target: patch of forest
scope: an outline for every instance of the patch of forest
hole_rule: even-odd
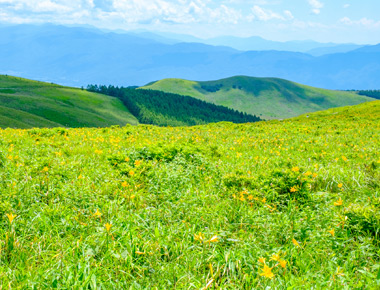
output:
[[[362,95],[370,97],[377,99],[380,99],[380,90],[361,90],[357,92],[360,95]]]
[[[100,85],[88,85],[86,90],[115,97],[121,100],[123,103],[138,120],[141,124],[152,124],[160,126],[191,126],[223,121],[227,121],[235,123],[244,123],[262,121],[259,117],[245,113],[222,106],[213,104],[191,97],[161,91],[138,89],[130,87],[120,87]]]

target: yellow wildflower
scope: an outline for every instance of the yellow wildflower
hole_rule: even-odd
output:
[[[17,217],[17,215],[13,215],[11,212],[10,214],[6,214],[6,215],[8,218],[10,224],[11,224],[13,220]]]
[[[121,187],[127,187],[128,185],[129,184],[125,181],[124,182],[123,181],[121,185],[123,186]]]
[[[260,263],[265,264],[265,261],[266,259],[262,257],[260,257],[258,261]]]
[[[102,215],[100,211],[99,210],[98,208],[94,214],[94,216],[99,217]]]
[[[291,187],[290,192],[297,192],[298,190],[296,186],[292,186],[294,187]]]
[[[298,172],[300,170],[299,167],[295,166],[297,167],[293,167],[292,170],[294,172]]]
[[[335,202],[334,203],[335,206],[339,206],[343,205],[343,201],[339,196],[339,200]]]
[[[209,241],[210,242],[218,242],[218,238],[216,235],[212,237]]]
[[[140,160],[136,160],[134,163],[134,164],[136,167],[140,166],[142,161]]]
[[[135,173],[132,169],[130,172],[129,170],[129,175],[132,176],[136,175],[135,174]]]
[[[196,234],[194,234],[195,241],[196,240],[202,242],[205,238],[204,233],[203,235],[200,231],[198,235]]]
[[[49,168],[45,166],[42,170],[43,172],[47,172],[49,169]]]
[[[341,184],[340,182],[338,185],[338,188],[342,188],[343,186],[342,182]]]
[[[293,237],[292,242],[296,247],[300,247],[299,243],[297,241],[297,239],[296,241]]]
[[[279,263],[282,268],[286,268],[287,261],[285,260],[280,260]]]
[[[272,268],[268,266],[265,264],[264,263],[264,268],[261,270],[264,272],[260,273],[260,276],[264,276],[264,277],[272,279],[274,276],[274,274],[272,272]]]
[[[332,236],[335,236],[335,232],[333,228],[332,230],[328,231]]]
[[[280,261],[280,255],[278,254],[273,254],[270,259],[271,260],[276,261]]]
[[[129,162],[130,158],[128,157],[127,156],[124,160],[125,162]]]
[[[107,232],[109,232],[112,226],[112,224],[108,223],[105,224],[105,225]]]

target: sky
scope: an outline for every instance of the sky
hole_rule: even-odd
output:
[[[133,30],[140,29],[155,31],[188,34],[203,38],[208,38],[225,35],[244,37],[255,36],[260,36],[266,39],[279,41],[300,40],[312,40],[322,42],[371,44],[380,43],[380,0],[222,0],[218,1],[212,0],[0,0],[0,24],[12,24],[31,23],[36,24],[49,23],[69,25],[88,25],[106,29],[112,29]]]

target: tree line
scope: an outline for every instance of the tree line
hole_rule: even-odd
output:
[[[141,124],[152,124],[162,126],[178,126],[197,125],[223,121],[228,121],[238,123],[256,122],[261,120],[259,117],[203,101],[192,97],[152,90],[138,89],[134,87],[123,87],[99,85],[88,85],[86,90],[115,97],[121,100],[123,103],[138,120]]]
[[[357,92],[359,93],[357,94],[366,96],[371,97],[376,99],[380,99],[380,90],[361,90]]]

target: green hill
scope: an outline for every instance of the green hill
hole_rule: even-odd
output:
[[[89,85],[86,90],[116,97],[121,100],[123,103],[138,120],[141,124],[152,124],[162,126],[188,126],[205,124],[223,121],[228,121],[238,123],[256,122],[261,120],[259,117],[237,111],[224,106],[220,106],[191,97],[154,90],[147,90],[121,87]]]
[[[0,75],[0,128],[4,128],[8,127],[17,128],[48,127],[104,127],[112,125],[138,124],[137,120],[125,107],[120,100],[107,96],[90,92],[84,90],[24,79],[10,76]]]
[[[191,96],[206,101],[258,116],[267,119],[287,118],[297,116],[304,113],[324,110],[328,108],[359,104],[374,99],[351,92],[335,91],[311,87],[276,78],[258,78],[243,76],[238,76],[214,81],[206,81],[200,82],[177,79],[166,79],[155,82],[141,88],[146,89],[159,90],[172,93]]]

